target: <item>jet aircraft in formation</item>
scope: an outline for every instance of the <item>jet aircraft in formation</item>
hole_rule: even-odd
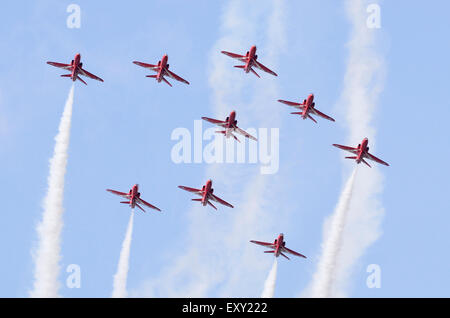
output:
[[[82,68],[83,64],[81,61],[81,57],[80,53],[77,53],[74,58],[71,62],[70,64],[66,64],[62,63],[48,61],[47,64],[60,68],[64,69],[70,72],[70,74],[65,74],[60,76],[63,77],[70,77],[74,83],[77,79],[79,80],[86,85],[88,84],[82,79],[78,76],[80,75],[84,76],[103,82],[103,79],[92,74]]]
[[[308,118],[317,123],[317,121],[310,115],[315,115],[319,116],[323,118],[334,122],[335,120],[332,118],[319,111],[319,110],[315,108],[314,98],[314,94],[310,94],[307,98],[308,99],[304,99],[303,103],[300,103],[289,101],[279,99],[278,102],[283,103],[289,106],[292,106],[300,110],[300,112],[291,112],[291,114],[293,114],[300,115],[303,119],[307,119]]]
[[[221,53],[245,63],[244,65],[237,65],[233,67],[244,69],[243,70],[247,73],[251,72],[259,78],[260,77],[253,68],[254,67],[259,69],[272,75],[277,76],[277,74],[265,66],[257,60],[258,56],[256,53],[256,46],[252,46],[249,51],[248,50],[244,56],[239,54],[226,51],[221,51]]]
[[[355,159],[355,160],[358,165],[361,161],[364,162],[367,166],[371,167],[369,163],[368,164],[365,158],[376,162],[384,165],[389,166],[389,164],[369,153],[368,140],[368,138],[364,138],[363,140],[356,148],[337,144],[332,145],[336,147],[349,152],[355,155],[356,156],[349,156],[344,158],[349,159]]]
[[[166,76],[181,82],[189,85],[190,83],[173,72],[169,70],[168,56],[166,53],[156,65],[150,64],[145,63],[137,61],[133,61],[133,63],[144,68],[154,71],[157,74],[153,75],[146,75],[146,77],[155,78],[157,82],[163,81],[172,87],[172,84],[164,77]]]
[[[209,122],[217,125],[220,127],[225,129],[226,130],[215,131],[218,133],[224,134],[227,139],[231,136],[236,140],[239,142],[241,141],[232,133],[237,133],[248,138],[256,141],[257,139],[246,132],[237,126],[236,113],[235,111],[232,111],[228,117],[227,116],[225,120],[222,120],[214,119],[206,117],[202,117],[202,119]]]
[[[138,204],[142,204],[148,207],[158,211],[162,211],[160,209],[143,200],[140,196],[141,195],[139,191],[139,185],[135,184],[129,191],[128,193],[118,191],[110,189],[106,190],[127,200],[126,201],[122,201],[119,203],[125,204],[129,204],[129,205],[133,210],[136,206],[144,212],[146,211]]]
[[[281,255],[289,260],[289,256],[288,258],[283,252],[291,254],[297,256],[305,258],[307,257],[303,255],[290,249],[285,246],[286,242],[284,240],[284,235],[282,232],[274,241],[273,243],[257,241],[251,240],[252,243],[266,247],[271,249],[272,250],[264,251],[264,253],[273,253],[276,258],[280,255]]]
[[[192,201],[196,201],[200,202],[204,206],[209,205],[215,209],[217,210],[217,208],[209,201],[213,201],[219,203],[228,207],[233,208],[233,205],[232,205],[213,194],[214,190],[212,187],[212,180],[208,180],[205,185],[203,185],[201,189],[197,189],[184,186],[178,186],[179,188],[184,190],[195,194],[201,196],[201,198],[192,199]]]

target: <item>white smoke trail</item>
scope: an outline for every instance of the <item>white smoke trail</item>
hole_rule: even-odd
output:
[[[264,284],[264,288],[262,293],[261,298],[273,298],[275,290],[277,273],[277,258],[275,258],[274,261],[273,265],[266,280]]]
[[[349,56],[347,70],[344,83],[344,89],[341,102],[342,107],[347,113],[347,124],[350,128],[348,144],[357,144],[364,136],[369,138],[371,152],[376,154],[375,139],[376,130],[371,124],[376,108],[379,96],[383,88],[385,73],[385,61],[380,52],[381,41],[377,41],[377,34],[381,34],[381,29],[372,29],[367,26],[367,8],[373,1],[363,0],[347,0],[347,14],[353,26],[351,40],[349,44]],[[349,282],[349,278],[358,261],[365,251],[381,234],[380,224],[384,213],[379,197],[383,187],[383,178],[377,166],[373,165],[372,169],[365,166],[361,167],[355,180],[354,194],[348,214],[348,219],[343,238],[342,248],[338,261],[335,295],[341,297],[346,296]]]
[[[333,283],[337,273],[336,268],[336,261],[339,254],[342,242],[348,210],[350,205],[356,172],[356,167],[345,185],[340,197],[334,213],[331,217],[330,224],[327,231],[322,248],[322,253],[320,257],[317,270],[313,278],[313,282],[311,288],[311,297],[330,297],[332,294]]]
[[[375,131],[371,124],[378,98],[383,86],[385,71],[385,64],[384,59],[378,52],[376,45],[376,35],[379,30],[369,28],[366,21],[367,17],[366,12],[369,2],[365,0],[347,0],[346,4],[347,14],[352,26],[351,37],[348,44],[349,54],[344,82],[344,88],[339,105],[346,113],[347,120],[346,124],[349,128],[348,144],[358,144],[364,137],[368,137],[373,151]],[[357,262],[364,252],[380,235],[380,224],[384,212],[377,195],[382,191],[382,177],[377,167],[370,168],[362,167],[355,178],[355,183],[352,201],[349,208],[338,254],[334,255],[333,286],[328,286],[326,291],[314,293],[316,296],[325,295],[333,297],[342,297],[347,295],[346,291],[351,273]],[[326,277],[320,279],[326,281]]]
[[[63,225],[62,214],[63,216],[63,210],[64,178],[65,177],[70,137],[71,120],[74,95],[74,85],[72,85],[65,106],[62,117],[60,121],[58,133],[55,139],[55,144],[54,153],[50,161],[50,166],[48,180],[48,188],[46,196],[43,203],[44,211],[41,222],[37,225],[38,241],[38,245],[34,258],[35,262],[34,285],[33,289],[30,293],[30,297],[59,297],[58,291],[60,286],[58,279],[60,268],[61,233]]]
[[[127,297],[127,292],[126,288],[128,272],[129,268],[129,261],[130,251],[132,236],[133,227],[134,209],[132,209],[126,233],[124,240],[122,244],[122,248],[120,254],[118,266],[116,274],[114,276],[112,298],[123,298]]]

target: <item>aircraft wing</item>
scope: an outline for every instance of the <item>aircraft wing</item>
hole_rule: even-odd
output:
[[[224,126],[227,124],[227,123],[228,122],[219,120],[206,117],[202,117],[202,119],[209,122],[223,127]]]
[[[151,64],[149,64],[137,61],[133,61],[133,63],[139,66],[157,71],[159,68],[159,66]]]
[[[255,244],[267,247],[269,247],[273,248],[274,246],[274,244],[272,243],[263,242],[259,241],[251,240],[249,241]]]
[[[278,102],[285,104],[289,106],[293,106],[300,109],[303,109],[304,105],[305,104],[292,102],[290,101],[282,100],[278,100]]]
[[[365,157],[368,159],[384,165],[389,166],[389,164],[374,156],[369,153],[366,153]]]
[[[143,204],[150,208],[154,209],[158,211],[162,211],[160,209],[152,205],[144,200],[140,198],[137,198],[138,201]]]
[[[237,59],[244,62],[247,61],[248,58],[246,56],[237,54],[235,53],[233,53],[225,51],[222,51],[220,52],[226,55],[235,59]]]
[[[307,257],[305,256],[304,255],[289,249],[285,247],[281,248],[288,253],[290,253],[290,254],[305,258]]]
[[[262,64],[257,61],[255,61],[254,66],[266,72],[275,76],[277,76],[277,74]]]
[[[217,195],[211,194],[211,198],[212,200],[221,204],[227,206],[231,208],[234,208],[233,205],[232,205],[216,196]]]
[[[127,193],[117,191],[115,190],[107,189],[105,190],[114,194],[128,199],[129,198],[129,194]]]
[[[189,82],[177,75],[169,70],[165,70],[167,71],[167,75],[172,78],[176,80],[184,83],[189,85]]]
[[[350,152],[354,154],[358,153],[358,149],[356,148],[345,146],[337,144],[334,144],[332,145],[343,150],[349,151]]]
[[[200,195],[203,195],[203,191],[201,189],[197,189],[184,186],[178,186],[179,188],[184,190],[190,192]]]
[[[314,114],[319,116],[323,118],[334,122],[335,120],[331,117],[326,115],[318,110],[314,108],[311,109],[311,110]]]
[[[98,77],[87,71],[82,68],[80,68],[80,75],[83,75],[95,80],[97,80],[103,82],[103,78],[102,80],[100,77]]]
[[[249,134],[245,131],[236,126],[235,127],[235,131],[241,135],[242,135],[250,139],[257,141],[257,139],[251,135]]]
[[[72,66],[71,64],[67,64],[55,62],[48,61],[47,64],[60,68],[67,70],[72,70]]]

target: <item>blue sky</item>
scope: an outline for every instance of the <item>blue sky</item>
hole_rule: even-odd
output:
[[[81,8],[81,29],[67,29],[66,24],[68,1],[22,1],[4,3],[1,10],[0,111],[0,196],[2,203],[0,242],[0,297],[26,297],[32,286],[33,266],[31,251],[36,242],[35,227],[42,214],[41,204],[46,191],[48,166],[60,117],[71,83],[59,77],[62,72],[47,65],[46,60],[68,62],[80,51],[85,69],[105,79],[104,84],[88,80],[88,87],[76,82],[69,159],[66,180],[61,282],[66,281],[66,265],[79,264],[82,272],[82,287],[78,289],[61,288],[61,295],[69,297],[108,297],[130,211],[104,189],[126,190],[135,183],[141,184],[143,197],[163,210],[162,214],[136,214],[128,280],[128,289],[141,296],[146,281],[154,280],[170,267],[192,241],[189,237],[194,212],[215,223],[238,215],[241,210],[221,208],[217,214],[209,208],[194,208],[189,195],[177,189],[177,185],[200,186],[212,170],[205,164],[174,164],[169,155],[175,142],[169,138],[176,127],[192,128],[196,118],[215,115],[211,85],[208,81],[214,46],[223,33],[221,19],[227,1],[148,1],[137,4],[105,5],[99,2],[77,1]],[[385,212],[381,227],[383,235],[366,250],[352,274],[349,295],[357,297],[449,297],[449,231],[450,151],[448,145],[450,42],[445,40],[450,24],[446,16],[450,6],[441,0],[426,5],[407,1],[382,1],[378,48],[386,63],[386,76],[372,124],[377,130],[375,154],[392,165],[380,168],[384,182],[380,198]],[[339,196],[346,169],[354,163],[342,163],[343,153],[329,145],[346,141],[348,131],[337,107],[343,87],[350,27],[342,2],[322,1],[286,1],[284,17],[286,47],[278,56],[276,79],[264,74],[258,79],[233,68],[233,60],[220,56],[243,82],[242,100],[251,100],[265,82],[276,86],[280,99],[295,100],[314,92],[318,109],[336,118],[336,123],[320,121],[318,125],[289,115],[289,110],[274,101],[273,111],[280,119],[280,169],[276,175],[263,177],[276,195],[268,206],[274,220],[269,237],[248,237],[252,239],[271,241],[280,232],[285,233],[288,247],[308,255],[308,259],[279,260],[276,297],[295,297],[308,285],[314,272],[322,238],[323,221],[333,210]],[[145,70],[132,64],[133,60],[155,63],[166,52],[173,72],[191,81],[189,86],[174,82],[172,88],[147,78]],[[261,20],[256,19],[256,38],[240,50],[245,52],[251,45],[267,46],[266,18],[270,13],[270,1],[261,5]],[[369,290],[366,285],[366,266],[377,263],[382,269],[382,288]],[[218,182],[216,191],[239,202],[248,189],[245,184],[229,190],[224,182]],[[264,274],[268,273],[272,260],[253,245]],[[255,164],[236,168],[247,176],[259,175]],[[259,296],[263,285],[263,281],[250,287],[247,296]],[[214,287],[207,296],[219,295],[220,287]],[[233,170],[236,165],[222,165],[223,172]],[[261,47],[258,58],[264,63],[265,53]],[[245,118],[249,125],[259,125],[257,120]],[[221,245],[206,247],[221,252]],[[241,105],[229,105],[239,111]],[[279,220],[277,214],[289,218]]]

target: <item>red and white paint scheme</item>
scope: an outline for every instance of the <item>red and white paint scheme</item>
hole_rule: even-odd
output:
[[[278,237],[279,238],[275,239],[273,243],[262,242],[258,241],[251,240],[250,242],[267,247],[273,249],[268,251],[264,251],[264,253],[273,253],[275,257],[278,257],[280,254],[289,260],[289,256],[288,258],[283,252],[286,252],[293,255],[301,257],[306,258],[306,256],[292,250],[288,249],[285,245],[284,236],[282,232]]]
[[[369,151],[368,142],[368,138],[364,138],[362,142],[355,148],[341,145],[337,144],[332,145],[336,147],[347,151],[351,153],[357,155],[355,156],[344,157],[347,159],[355,159],[358,165],[361,161],[364,162],[367,166],[372,167],[363,159],[365,158],[387,166],[389,166],[389,164],[374,156],[367,151]]]
[[[77,53],[71,63],[69,64],[65,64],[56,62],[52,62],[48,61],[47,64],[60,68],[64,69],[71,72],[70,74],[65,74],[60,76],[63,77],[70,77],[74,83],[77,79],[79,80],[86,85],[88,84],[78,76],[80,75],[85,76],[90,78],[93,79],[103,82],[103,79],[100,78],[90,73],[82,68],[83,64],[81,61],[81,57],[80,53]]]
[[[202,186],[202,189],[197,189],[184,186],[178,186],[179,188],[184,190],[198,195],[202,197],[197,199],[192,199],[192,201],[196,201],[201,202],[202,205],[205,206],[208,204],[217,210],[217,208],[209,201],[211,200],[231,208],[235,208],[230,204],[213,194],[214,189],[212,187],[212,181],[208,180],[205,185]]]
[[[157,65],[149,64],[141,62],[135,61],[132,62],[137,65],[153,71],[157,73],[156,75],[147,75],[146,77],[152,78],[156,79],[158,83],[162,81],[163,81],[172,87],[171,83],[163,76],[167,76],[171,78],[189,85],[189,82],[177,75],[171,71],[169,71],[168,56],[169,55],[165,54],[160,61],[158,61]]]
[[[221,53],[245,63],[245,65],[238,65],[233,67],[244,69],[243,70],[247,73],[251,72],[250,71],[254,74],[259,78],[261,77],[256,73],[252,67],[255,67],[263,71],[273,75],[277,77],[277,74],[259,62],[257,60],[258,56],[256,54],[256,46],[252,46],[249,51],[246,52],[246,55],[240,55],[238,54],[225,51],[221,51]]]
[[[160,209],[154,206],[140,198],[139,185],[135,184],[129,191],[128,193],[120,192],[115,190],[107,189],[107,191],[124,198],[128,200],[126,201],[122,201],[119,203],[128,204],[133,210],[136,206],[144,212],[146,211],[138,204],[142,204],[148,207],[158,211],[162,211]]]
[[[332,118],[326,115],[315,108],[314,98],[314,94],[310,94],[307,98],[308,99],[304,99],[303,103],[299,103],[288,101],[282,100],[278,100],[278,102],[285,104],[289,106],[292,106],[302,111],[300,112],[291,112],[291,114],[293,114],[300,115],[303,119],[307,119],[308,118],[317,123],[317,121],[310,115],[315,115],[319,116],[323,118],[334,122],[335,120]]]
[[[232,111],[228,117],[226,117],[225,121],[210,118],[206,117],[202,117],[202,119],[209,122],[217,125],[225,129],[226,130],[216,131],[218,133],[224,134],[227,139],[231,136],[236,140],[239,142],[241,141],[232,133],[237,133],[246,137],[247,138],[257,141],[257,139],[238,127],[237,124],[236,116],[236,112]]]

